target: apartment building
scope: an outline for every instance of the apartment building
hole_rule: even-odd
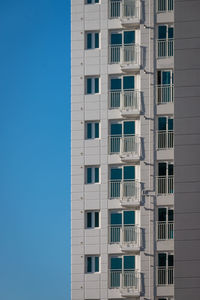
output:
[[[174,133],[173,129],[174,109],[174,13],[173,0],[72,0],[71,5],[71,88],[71,126],[72,130],[71,153],[71,203],[72,263],[71,288],[72,300],[145,299],[164,300],[174,300]]]

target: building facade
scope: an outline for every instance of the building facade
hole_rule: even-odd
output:
[[[71,151],[71,203],[72,263],[71,288],[72,300],[144,299],[167,300],[174,300],[174,148],[174,133],[173,128],[174,106],[173,102],[174,94],[173,78],[174,70],[174,54],[173,35],[174,15],[173,0],[72,0],[71,5],[71,124],[72,131]]]

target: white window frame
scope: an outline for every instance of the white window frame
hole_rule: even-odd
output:
[[[96,274],[100,273],[100,255],[86,255],[85,258],[85,273],[87,274],[89,274],[98,273]],[[91,257],[92,261],[92,271],[90,272],[87,271],[87,258],[88,258]],[[95,258],[98,257],[99,261],[99,267],[98,265],[99,271],[97,271],[99,272],[95,271]]]
[[[88,184],[99,184],[100,182],[100,166],[96,165],[98,166],[94,165],[96,166],[86,166],[85,169],[85,179],[86,177],[85,183]],[[88,182],[87,173],[87,169],[89,169],[90,167],[92,171],[92,175],[91,178],[92,178],[91,182]],[[95,182],[95,169],[98,168],[99,172],[99,181],[97,182]]]
[[[96,210],[89,210],[91,211],[86,211],[85,214],[85,228],[88,229],[96,229],[100,228],[100,211]],[[87,223],[88,213],[91,213],[91,227],[87,227]],[[98,213],[98,226],[99,224],[98,228],[96,225],[95,227],[95,214]]]
[[[85,139],[88,140],[96,139],[100,139],[100,122],[98,121],[89,121],[85,122]],[[99,128],[99,137],[95,137],[95,124],[98,124]],[[92,138],[88,138],[88,134],[87,125],[90,124],[91,124],[91,134],[92,132],[91,137]]]
[[[86,31],[85,34],[85,49],[88,50],[99,49],[100,47],[100,32],[98,31]],[[91,34],[91,48],[88,48],[87,41],[87,35],[90,34]],[[95,47],[95,34],[98,34],[98,37],[99,47]]]
[[[96,95],[100,94],[100,78],[97,74],[97,76],[93,75],[95,76],[86,76],[85,79],[85,94],[88,95],[93,95],[97,94]],[[88,93],[87,90],[87,80],[90,79],[91,79],[91,93]],[[95,79],[98,79],[98,92],[95,92]]]
[[[96,3],[95,0],[90,1],[93,3],[88,3],[87,1],[89,0],[85,0],[85,4],[88,5],[94,4],[100,4],[100,0],[97,1],[99,2]]]

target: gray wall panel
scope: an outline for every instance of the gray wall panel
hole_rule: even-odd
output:
[[[200,11],[200,1],[184,0],[175,0],[175,110],[174,114],[175,122],[175,300],[188,300],[188,298],[195,300],[200,299],[199,293],[200,291],[200,154],[200,56],[200,19],[199,15]]]

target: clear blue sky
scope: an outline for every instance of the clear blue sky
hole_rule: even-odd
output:
[[[69,281],[70,269],[69,249],[70,245],[70,162],[70,131],[70,65],[70,0],[0,0],[0,300],[69,300],[70,283]]]

